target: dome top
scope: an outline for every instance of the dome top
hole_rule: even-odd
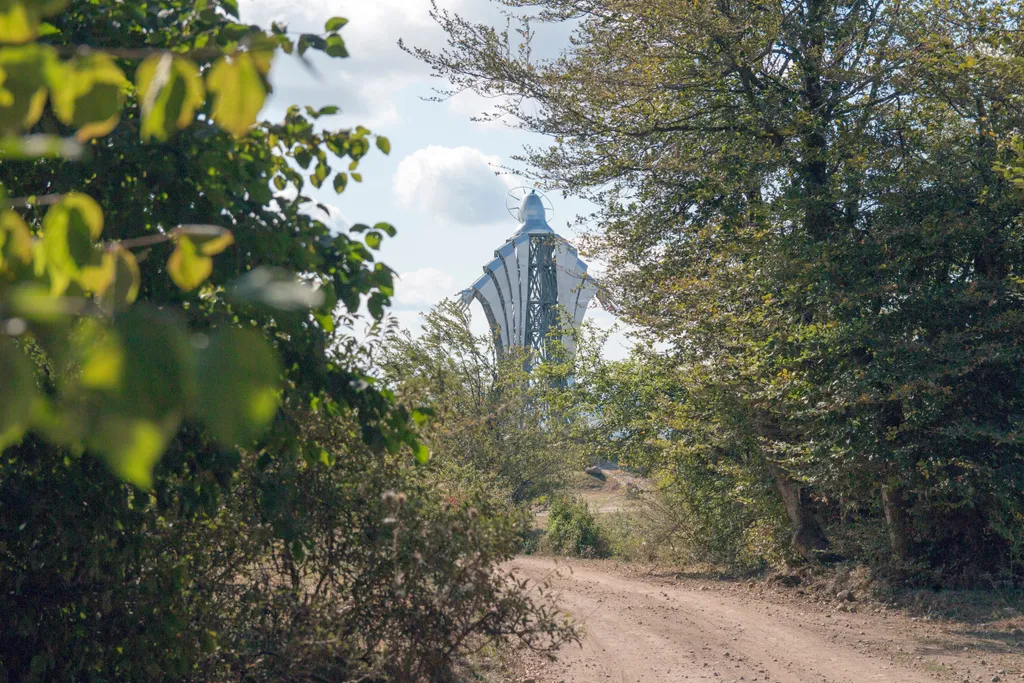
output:
[[[523,197],[519,207],[518,216],[521,224],[519,233],[555,232],[547,223],[545,207],[541,195],[532,190]]]

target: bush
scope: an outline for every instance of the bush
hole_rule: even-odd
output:
[[[596,519],[585,501],[567,497],[559,497],[552,502],[549,511],[546,539],[549,546],[554,552],[583,557],[596,557],[604,554],[605,545]]]
[[[362,444],[346,423],[320,423],[311,415],[298,443],[324,446],[335,463],[284,455],[269,462],[244,453],[234,475],[219,484],[190,476],[188,454],[172,450],[158,468],[158,489],[150,496],[117,484],[98,462],[83,457],[64,464],[51,448],[40,448],[29,438],[6,465],[0,485],[0,589],[5,597],[0,616],[0,668],[9,680],[207,680],[211,681],[346,680],[405,681],[450,680],[453,662],[474,647],[510,640],[544,651],[574,636],[550,606],[536,603],[500,569],[516,553],[524,520],[480,497],[451,503],[420,478],[420,468],[401,456],[383,456]]]

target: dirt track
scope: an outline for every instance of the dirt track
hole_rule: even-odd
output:
[[[624,572],[607,563],[558,560],[542,557],[525,557],[513,562],[514,572],[537,581],[548,579],[561,596],[559,605],[587,630],[582,647],[567,646],[554,663],[528,662],[527,679],[547,683],[654,683],[688,681],[776,681],[780,683],[826,683],[966,681],[1024,682],[1024,644],[995,639],[984,633],[958,633],[952,628],[888,613],[850,613],[835,611],[835,607],[758,595],[742,584],[686,579],[659,579]]]

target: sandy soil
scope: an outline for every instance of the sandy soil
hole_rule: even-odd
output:
[[[554,663],[528,660],[520,680],[541,683],[653,683],[687,681],[774,681],[785,683],[933,682],[1024,682],[1024,639],[976,630],[964,624],[922,622],[879,607],[856,604],[857,613],[838,611],[835,605],[797,599],[790,594],[769,595],[742,584],[695,578],[653,577],[613,562],[524,557],[512,562],[514,572],[539,582],[549,579],[563,609],[586,628],[582,647],[567,646]]]

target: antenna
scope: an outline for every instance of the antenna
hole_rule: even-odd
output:
[[[518,186],[510,190],[506,197],[506,209],[516,222],[521,221],[518,212],[523,199],[530,194],[535,194],[540,197],[545,210],[545,218],[547,222],[550,222],[554,214],[553,206],[547,196],[533,188],[526,186]]]

